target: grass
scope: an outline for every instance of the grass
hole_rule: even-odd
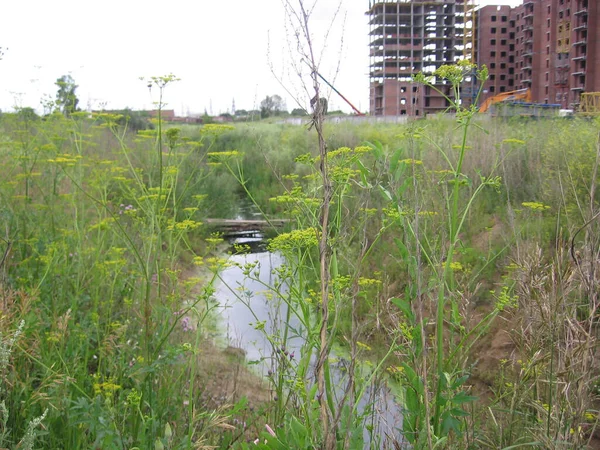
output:
[[[310,386],[290,382],[310,379],[309,360],[321,347],[309,338],[310,351],[269,385],[280,401],[272,403],[266,390],[247,403],[242,399],[261,383],[236,389],[217,383],[221,378],[246,380],[244,365],[205,344],[215,275],[208,267],[219,268],[218,242],[204,232],[203,218],[233,215],[240,195],[249,195],[266,214],[298,218],[297,230],[273,244],[288,257],[290,271],[280,274],[293,288],[288,299],[310,333],[317,333],[318,275],[312,264],[319,258],[306,230],[318,226],[320,188],[315,133],[302,127],[274,124],[173,128],[128,132],[115,116],[55,115],[41,118],[26,112],[0,115],[0,158],[5,176],[0,182],[0,329],[5,349],[23,320],[22,332],[5,353],[8,363],[2,367],[2,447],[14,447],[27,435],[41,448],[243,448],[271,423],[280,441],[293,430],[314,446],[322,436],[297,424],[319,423]],[[326,125],[324,132],[330,152],[328,167],[334,183],[330,236],[333,248],[331,340],[346,346],[352,358],[372,361],[377,378],[384,372],[402,384],[406,400],[405,429],[394,436],[400,446],[408,441],[419,448],[502,448],[527,445],[539,448],[583,448],[594,445],[597,421],[598,368],[597,363],[598,255],[597,120],[506,121],[474,116],[466,138],[452,118],[393,125]],[[331,400],[329,406],[339,419],[340,436],[361,424]],[[491,350],[497,353],[477,379],[478,360]],[[355,383],[357,394],[371,376]],[[222,152],[239,151],[233,160]],[[163,88],[174,80],[160,79]]]

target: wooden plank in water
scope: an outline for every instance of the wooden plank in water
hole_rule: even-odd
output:
[[[206,219],[203,221],[206,225],[226,231],[241,231],[264,230],[274,227],[281,227],[290,222],[290,219],[270,219],[269,221],[263,220],[250,220],[228,219]]]

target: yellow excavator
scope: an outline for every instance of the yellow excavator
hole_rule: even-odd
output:
[[[518,101],[527,102],[531,102],[531,91],[528,87],[526,89],[504,92],[488,98],[484,101],[479,110],[480,113],[486,113],[491,106],[497,103],[504,102]]]

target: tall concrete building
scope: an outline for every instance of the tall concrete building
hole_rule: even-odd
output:
[[[412,76],[422,72],[430,75],[443,64],[455,62],[462,58],[472,59],[474,38],[473,29],[473,12],[472,0],[369,0],[370,48],[370,112],[374,115],[401,115],[422,116],[426,114],[445,110],[448,105],[444,97],[433,89],[412,83]],[[440,83],[435,84],[438,90],[450,95],[450,85]],[[465,92],[465,100],[471,99],[471,92]]]
[[[447,103],[434,90],[411,84],[411,76],[422,71],[429,74],[441,65],[466,58],[488,66],[490,77],[483,87],[482,101],[499,93],[522,89],[531,89],[532,102],[558,104],[563,108],[578,108],[582,92],[600,92],[600,0],[522,0],[522,4],[514,8],[507,6],[487,6],[475,9],[471,0],[392,0],[380,1],[370,0],[369,16],[371,29],[370,36],[371,72],[370,82],[371,115],[409,115],[416,116],[445,110]],[[463,101],[468,103],[476,86],[466,86]],[[449,94],[448,85],[438,85],[439,90]]]

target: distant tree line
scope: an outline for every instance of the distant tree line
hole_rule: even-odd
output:
[[[285,114],[287,114],[287,110],[285,102],[279,95],[275,95],[271,96],[267,96],[261,101],[260,106],[260,110],[261,118],[267,118],[273,116],[279,116]]]
[[[232,114],[228,113],[220,114],[220,117],[234,121],[245,121],[284,116],[305,116],[309,114],[304,108],[294,108],[290,114],[287,110],[285,101],[278,94],[266,96],[260,103],[260,109],[251,110],[239,109]],[[63,75],[54,82],[57,87],[55,99],[43,102],[47,113],[51,113],[58,110],[67,117],[80,110],[79,105],[79,99],[76,92],[78,86],[71,75]],[[129,108],[110,110],[105,112],[119,115],[118,123],[123,126],[127,125],[132,131],[136,131],[153,128],[149,113],[145,111],[135,111]],[[38,116],[33,108],[19,108],[19,114],[30,119]],[[202,117],[202,123],[212,123],[216,120],[205,112]],[[0,61],[4,55],[6,48],[0,47]],[[345,114],[340,110],[328,113],[338,115]]]
[[[285,102],[279,95],[273,95],[271,96],[266,96],[260,104],[260,117],[264,119],[265,118],[277,116],[285,116],[289,115],[294,116],[305,116],[310,114],[305,108],[295,108],[289,113],[288,113]],[[338,110],[328,111],[325,109],[327,115],[345,115],[344,111]]]

